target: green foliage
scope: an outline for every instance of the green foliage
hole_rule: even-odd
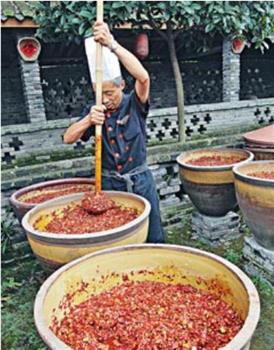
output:
[[[2,269],[2,337],[1,341],[3,349],[16,350],[45,350],[46,348],[38,335],[34,324],[33,315],[33,305],[36,294],[42,281],[45,277],[40,268],[36,260],[30,260],[25,262],[21,262],[11,267]]]
[[[271,287],[271,284],[265,280],[258,276],[257,277],[253,277],[251,278],[253,282],[256,286],[260,294],[260,295],[269,296],[274,296],[274,289],[272,285]]]
[[[204,33],[212,35],[219,33],[224,36],[242,36],[257,48],[268,48],[267,39],[272,39],[274,34],[274,3],[270,1],[256,1],[250,2],[244,1],[234,2],[226,1],[222,2],[218,1],[106,1],[104,5],[104,18],[111,27],[126,23],[130,23],[136,27],[148,26],[157,30],[170,27],[174,32],[179,30]],[[83,37],[91,35],[92,31],[92,25],[96,18],[96,1],[56,1],[52,2],[45,1],[32,4],[36,13],[34,19],[40,26],[37,32],[38,36],[46,40],[58,40],[62,39],[75,40],[79,43]]]
[[[204,24],[206,32],[219,32],[223,35],[228,36],[240,37],[245,38],[247,42],[255,45],[255,48],[260,48],[263,50],[268,47],[267,39],[273,40],[274,30],[274,3],[270,1],[265,1],[257,2],[259,1],[246,2],[248,1],[230,2],[227,1],[223,2],[214,1],[212,2],[206,2],[205,7],[205,13]]]
[[[22,283],[18,282],[15,281],[14,277],[8,277],[7,279],[3,281],[2,286],[2,290],[10,292],[13,290],[16,290],[17,288],[22,286]]]
[[[14,232],[14,230],[13,226],[10,222],[6,220],[2,220],[1,223],[1,252],[2,256],[3,256],[12,249],[12,239],[11,239]]]
[[[242,252],[241,250],[237,250],[232,248],[230,248],[225,251],[224,256],[226,259],[235,264],[238,265],[241,263],[243,256]]]
[[[77,43],[80,43],[82,38],[92,35],[92,26],[96,18],[96,1],[57,1],[53,2],[47,1],[43,1],[33,4],[35,12],[34,19],[41,26],[37,31],[38,37],[42,38],[46,41],[73,40]],[[116,1],[112,2],[104,2],[104,17],[110,26],[122,24],[126,22],[130,22],[130,18],[134,10],[135,2],[123,1]]]

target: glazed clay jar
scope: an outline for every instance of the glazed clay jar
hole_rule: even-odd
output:
[[[230,210],[234,209],[237,204],[234,185],[234,178],[232,169],[235,164],[250,162],[253,158],[253,154],[245,150],[229,148],[218,148],[214,149],[204,149],[186,152],[183,153],[176,158],[179,165],[180,177],[183,184],[184,190],[189,196],[193,204],[201,214],[209,216],[218,217],[226,215]]]

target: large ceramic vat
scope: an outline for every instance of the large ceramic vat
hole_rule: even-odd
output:
[[[57,187],[61,185],[73,185],[71,186],[80,185],[89,185],[93,187],[95,182],[94,179],[86,178],[68,178],[66,179],[61,179],[42,182],[29,186],[23,188],[13,193],[10,199],[10,202],[15,214],[18,219],[20,223],[23,217],[26,213],[38,204],[32,203],[26,203],[18,199],[19,198],[30,193],[33,193],[37,191],[47,190],[50,186],[52,188],[56,186]]]
[[[236,164],[208,166],[193,165],[188,163],[190,161],[196,160],[202,157],[210,157],[215,156],[224,158],[234,157],[238,159],[245,159],[240,162],[245,163],[251,161],[253,157],[252,153],[244,150],[236,149],[221,148],[217,149],[204,149],[185,152],[177,157],[177,161],[179,165],[180,177],[184,187],[184,189],[199,212],[205,215],[216,217],[225,215],[236,206],[237,203],[235,194],[234,179],[232,168]]]
[[[274,125],[270,125],[254,131],[252,131],[247,133],[242,136],[244,137],[246,144],[246,149],[250,151],[254,154],[255,158],[255,160],[274,160]]]
[[[259,147],[255,145],[246,144],[246,145],[245,149],[253,153],[256,161],[259,160],[274,160],[274,148],[260,147]]]
[[[274,179],[267,179],[250,176],[249,174],[264,172],[274,172],[274,161],[257,161],[250,163],[236,166],[233,170],[235,177],[235,184],[237,199],[245,220],[253,233],[257,242],[267,249],[274,250]]]
[[[85,256],[62,267],[48,278],[40,289],[36,297],[34,311],[35,323],[40,335],[49,348],[53,350],[67,350],[72,349],[58,339],[49,328],[53,317],[61,320],[66,309],[59,306],[65,295],[77,291],[72,297],[72,303],[77,304],[88,299],[91,295],[99,293],[121,283],[123,273],[128,273],[129,279],[138,280],[154,280],[164,282],[189,284],[198,288],[207,289],[206,284],[197,282],[197,276],[209,282],[217,279],[217,285],[221,288],[225,288],[228,292],[223,299],[235,308],[244,321],[243,327],[229,343],[222,350],[245,350],[249,349],[250,342],[260,316],[260,304],[257,290],[249,278],[237,267],[219,256],[196,249],[173,245],[148,244],[144,245],[135,245],[109,249]],[[155,274],[130,274],[131,271],[136,272],[142,270],[150,270]],[[78,290],[82,281],[90,284],[85,291]],[[174,277],[170,281],[170,274]],[[109,276],[103,279],[102,276]],[[114,277],[111,272],[115,272]]]
[[[131,208],[137,209],[140,213],[138,217],[130,222],[114,229],[98,232],[82,234],[61,234],[39,231],[34,229],[33,225],[39,217],[49,215],[56,210],[61,210],[69,204],[73,202],[77,204],[81,201],[84,193],[69,195],[57,198],[36,206],[25,215],[22,221],[23,228],[26,231],[27,237],[33,251],[44,267],[54,269],[79,257],[92,252],[110,247],[138,243],[143,243],[147,240],[150,208],[150,203],[145,199],[137,195],[130,193],[114,191],[105,191],[117,204]]]

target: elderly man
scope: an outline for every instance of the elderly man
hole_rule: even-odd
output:
[[[149,106],[149,95],[150,81],[148,73],[136,57],[114,40],[106,23],[97,22],[94,27],[94,38],[87,38],[85,42],[94,91],[96,87],[95,74],[95,41],[103,44],[104,72],[102,88],[103,105],[87,105],[80,120],[70,126],[64,134],[64,143],[72,143],[80,139],[87,141],[94,133],[95,125],[100,123],[103,127],[102,134],[103,140],[102,156],[103,172],[102,186],[104,190],[130,191],[146,198],[150,202],[151,207],[148,242],[159,243],[164,243],[164,236],[161,224],[159,205],[155,184],[151,172],[146,165],[146,142],[145,127]],[[123,93],[125,83],[121,76],[119,60],[136,81],[134,90],[127,94]]]

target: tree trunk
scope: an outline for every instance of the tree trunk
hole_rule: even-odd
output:
[[[179,137],[179,141],[183,143],[185,141],[184,118],[184,90],[183,83],[176,51],[175,44],[175,40],[171,28],[167,28],[167,35],[168,39],[167,41],[168,43],[170,59],[175,80],[176,87],[177,103],[178,111]]]

